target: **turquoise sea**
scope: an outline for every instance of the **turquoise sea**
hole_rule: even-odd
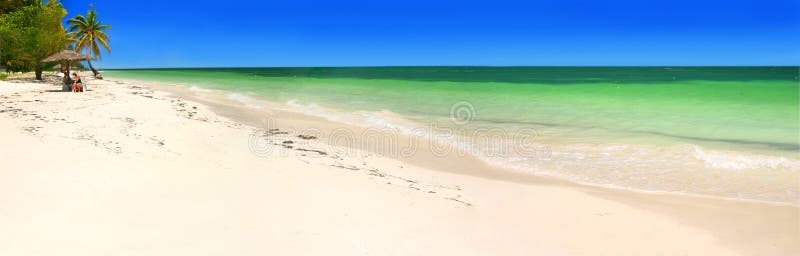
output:
[[[449,136],[437,136],[445,143],[452,143],[494,164],[518,171],[558,177],[582,183],[650,191],[665,191],[797,204],[800,197],[800,86],[798,67],[345,67],[341,68],[231,68],[110,70],[103,73],[108,78],[147,80],[198,88],[221,90],[246,103],[247,99],[258,99],[282,104],[287,108],[336,121],[372,127],[387,127],[412,134],[424,127],[427,135],[449,128]],[[520,140],[520,134],[532,135]]]

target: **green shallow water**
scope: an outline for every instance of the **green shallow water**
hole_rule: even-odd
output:
[[[593,142],[605,136],[621,136],[625,138],[666,142],[670,138],[683,141],[738,144],[743,148],[797,150],[799,122],[798,101],[798,67],[759,67],[625,68],[450,67],[388,68],[314,68],[143,70],[109,71],[106,75],[182,83],[232,91],[253,93],[272,100],[281,101],[293,100],[307,104],[316,104],[342,110],[390,111],[416,119],[447,118],[454,103],[466,101],[474,108],[473,122],[485,126],[513,126],[560,127],[571,134],[552,133],[553,138]]]
[[[800,168],[794,164],[800,144],[800,87],[798,83],[798,67],[452,67],[375,67],[371,68],[267,68],[114,70],[103,73],[110,79],[119,78],[149,80],[222,90],[302,107],[320,107],[345,115],[349,113],[373,113],[384,122],[393,122],[380,113],[389,112],[417,124],[434,124],[445,127],[475,129],[486,128],[507,130],[534,129],[538,132],[537,143],[552,146],[554,156],[547,159],[525,164],[514,162],[521,169],[547,169],[559,174],[575,172],[566,176],[582,181],[618,185],[614,180],[642,169],[668,170],[672,173],[686,172],[753,169],[754,175],[770,181],[759,186],[777,186],[779,195],[762,196],[768,200],[783,201],[797,194],[797,184],[774,185],[776,177],[761,177],[758,171],[774,170],[793,174]],[[642,149],[612,153],[602,148],[615,145],[631,145]],[[643,187],[659,190],[698,192],[685,188],[664,187],[648,181]],[[451,114],[463,110],[469,122],[452,122]],[[724,151],[727,155],[707,155],[706,149]],[[688,159],[701,161],[696,164],[677,163]],[[707,179],[707,176],[692,176],[680,179]],[[519,158],[508,154],[503,160]],[[761,195],[741,197],[762,199]],[[686,145],[699,148],[686,151]],[[686,154],[688,158],[673,157]],[[587,149],[584,145],[598,146]],[[608,154],[620,156],[606,158]],[[779,157],[765,159],[760,156]]]

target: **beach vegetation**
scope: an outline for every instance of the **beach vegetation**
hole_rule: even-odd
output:
[[[0,0],[0,15],[9,13],[20,9],[26,6],[28,6],[36,4],[41,4],[41,0]]]
[[[91,5],[89,10],[84,17],[84,15],[79,14],[67,21],[69,25],[68,31],[70,31],[69,36],[75,41],[75,48],[77,52],[84,54],[92,58],[86,62],[94,75],[97,76],[98,74],[97,70],[91,64],[91,59],[98,59],[102,59],[101,48],[110,53],[109,43],[110,39],[104,31],[112,28],[111,26],[106,24],[102,24],[97,18],[96,10]]]
[[[51,0],[45,3],[41,1],[23,1],[29,3],[10,12],[0,15],[0,58],[5,66],[12,71],[35,71],[36,79],[41,80],[44,67],[43,59],[61,50],[66,49],[69,39],[61,22],[67,13],[58,0]]]

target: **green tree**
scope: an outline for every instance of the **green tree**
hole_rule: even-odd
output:
[[[17,10],[22,8],[26,6],[35,5],[41,5],[41,0],[0,0],[0,15],[9,13]]]
[[[66,11],[58,0],[51,0],[45,4],[40,1],[35,1],[31,4],[6,14],[0,15],[0,44],[3,50],[0,56],[4,64],[12,64],[12,70],[17,66],[28,67],[32,66],[36,73],[36,79],[41,80],[43,68],[42,60],[48,56],[66,48],[68,40],[61,21],[66,15]]]
[[[66,22],[69,24],[70,37],[75,41],[75,47],[78,52],[82,52],[92,59],[102,59],[101,52],[101,46],[106,52],[110,53],[110,49],[108,45],[110,39],[104,31],[112,28],[110,25],[102,24],[97,18],[96,10],[90,5],[90,9],[85,16],[79,14]],[[87,60],[87,62],[94,75],[97,76],[98,72],[92,65],[91,60]]]

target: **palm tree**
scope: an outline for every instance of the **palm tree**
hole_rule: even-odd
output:
[[[108,44],[110,41],[109,37],[105,34],[104,30],[111,29],[111,26],[103,24],[96,18],[96,11],[93,6],[92,6],[85,16],[78,14],[73,18],[68,20],[70,35],[75,41],[75,48],[78,52],[82,52],[93,59],[101,59],[100,47],[102,46],[109,54],[110,50]],[[95,76],[97,76],[98,72],[92,65],[91,60],[87,60],[89,66]]]

